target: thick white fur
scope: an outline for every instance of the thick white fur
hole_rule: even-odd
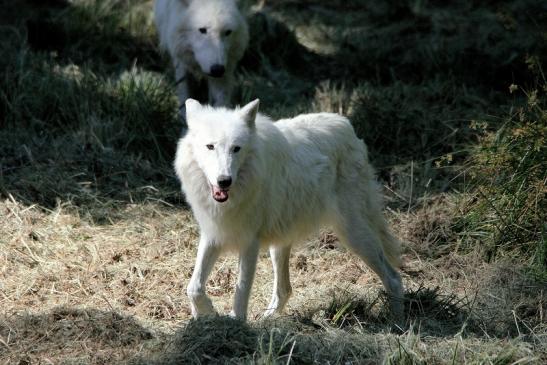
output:
[[[234,81],[234,71],[238,62],[242,57],[247,46],[249,38],[246,20],[239,11],[234,0],[155,0],[155,21],[160,41],[160,47],[168,51],[174,64],[177,83],[177,92],[181,104],[189,97],[188,93],[187,72],[199,80],[206,77],[208,83],[209,95],[209,102],[214,105],[223,106],[229,104]],[[213,65],[223,65],[226,71],[222,77],[211,77],[210,72]],[[200,32],[200,28],[206,28],[206,34]],[[227,30],[232,33],[226,35]]]
[[[381,194],[374,178],[374,171],[369,163],[365,144],[357,138],[349,121],[343,116],[328,113],[308,114],[275,122],[257,113],[258,100],[240,109],[233,110],[203,106],[191,99],[186,102],[189,133],[179,141],[175,163],[175,170],[182,184],[182,188],[200,226],[200,239],[195,268],[187,290],[194,317],[215,312],[205,292],[205,284],[218,256],[225,251],[236,251],[239,255],[239,275],[236,288],[233,313],[236,317],[245,319],[259,248],[269,246],[274,272],[274,288],[271,302],[265,314],[269,315],[282,311],[291,293],[289,278],[289,260],[291,245],[310,235],[323,225],[332,226],[341,241],[358,255],[381,279],[387,292],[392,298],[392,309],[397,316],[402,315],[402,302],[403,289],[400,277],[394,267],[399,266],[400,248],[398,240],[391,234],[382,214]],[[227,201],[220,203],[213,199],[211,190],[219,176],[231,176],[233,181]]]

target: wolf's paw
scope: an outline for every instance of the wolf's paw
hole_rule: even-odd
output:
[[[247,316],[247,314],[245,313],[237,314],[233,309],[229,314],[229,316],[235,319],[241,320],[245,321]]]
[[[262,318],[267,319],[265,318],[270,318],[276,316],[280,314],[280,311],[276,308],[269,308],[263,313]]]
[[[214,308],[210,299],[206,297],[202,298],[199,299],[201,300],[197,300],[191,304],[192,315],[195,319],[196,318],[203,316],[212,315],[216,315],[217,313]]]
[[[200,318],[206,316],[217,316],[218,314],[218,312],[214,310],[205,310],[195,311],[193,308],[192,310],[192,317],[195,319]]]

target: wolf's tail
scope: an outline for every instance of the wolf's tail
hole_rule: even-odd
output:
[[[391,265],[397,268],[401,266],[402,262],[401,257],[402,250],[401,243],[398,238],[394,236],[390,229],[388,222],[384,216],[383,207],[384,206],[380,186],[376,181],[371,178],[370,183],[370,191],[375,192],[369,195],[367,214],[370,223],[371,222],[380,241],[385,255]],[[372,170],[371,166],[369,169]]]
[[[380,218],[384,221],[379,230],[379,234],[382,245],[383,250],[390,264],[398,269],[402,264],[401,257],[401,244],[399,240],[392,234],[384,218]]]
[[[402,250],[400,241],[391,231],[388,223],[383,213],[380,193],[369,196],[369,203],[368,208],[365,212],[367,219],[378,239],[385,255],[389,263],[396,268],[400,267],[402,263],[401,256]]]

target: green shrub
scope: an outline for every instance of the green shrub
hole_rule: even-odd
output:
[[[472,180],[472,192],[463,221],[468,231],[469,244],[479,243],[483,247],[487,260],[493,260],[506,253],[512,252],[528,259],[534,267],[544,272],[547,268],[546,212],[547,174],[546,164],[547,160],[547,113],[544,89],[527,93],[527,102],[508,116],[501,128],[494,132],[486,133],[477,148],[476,152],[470,160],[468,172]],[[486,124],[476,123],[477,128],[485,128]]]

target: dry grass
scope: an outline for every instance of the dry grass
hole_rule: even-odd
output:
[[[544,105],[545,89],[533,82],[542,69],[536,60],[546,56],[544,4],[531,0],[514,0],[500,5],[464,0],[452,3],[412,1],[266,1],[249,17],[253,39],[238,76],[237,99],[242,102],[260,96],[265,112],[277,117],[318,110],[349,114],[359,134],[367,143],[387,197],[389,222],[404,243],[403,279],[407,288],[406,324],[396,327],[388,314],[379,280],[326,230],[294,249],[290,266],[294,291],[286,315],[266,321],[260,317],[269,300],[272,274],[267,252],[260,255],[247,325],[223,316],[191,320],[185,289],[193,268],[198,228],[180,193],[170,165],[179,129],[169,61],[158,52],[151,20],[151,1],[99,0],[0,1],[0,70],[0,238],[0,364],[130,364],[223,363],[438,364],[517,364],[547,362],[547,283],[542,269],[544,233],[540,228],[545,182],[540,165],[545,142],[538,139],[533,161],[538,202],[510,212],[523,235],[507,240],[495,230],[502,222],[489,219],[505,216],[488,208],[474,226],[466,219],[473,194],[463,162],[478,150],[474,144],[500,141],[507,158],[499,161],[516,191],[521,192],[512,164],[523,167],[513,146],[526,150],[529,129],[521,130],[517,113],[513,119],[518,144],[506,144],[495,134],[509,112],[525,102],[516,94],[508,94],[509,83],[535,86],[537,105]],[[238,259],[229,255],[217,262],[207,287],[219,314],[230,312]],[[499,155],[491,148],[484,151],[475,175],[487,173],[493,203],[498,190],[489,157]],[[526,249],[512,251],[506,246],[521,245],[523,236],[527,247],[537,246],[537,271],[529,271],[530,255]],[[490,236],[495,236],[499,249],[489,262],[484,259],[493,242]],[[507,189],[499,203],[518,203]],[[473,120],[484,121],[487,128],[478,130]],[[536,114],[525,115],[533,126]]]
[[[294,294],[289,304],[288,317],[266,322],[260,320],[271,290],[271,270],[267,254],[261,255],[251,302],[251,328],[232,321],[224,324],[229,332],[223,332],[222,318],[188,323],[190,315],[184,290],[192,270],[195,252],[196,224],[186,210],[156,203],[126,205],[123,218],[111,224],[97,224],[80,216],[77,209],[66,204],[49,211],[7,199],[0,204],[2,248],[0,259],[1,296],[0,327],[0,361],[7,364],[34,363],[72,363],[103,364],[129,361],[143,363],[176,363],[174,359],[195,360],[204,353],[219,362],[223,360],[267,362],[267,357],[282,362],[295,341],[292,357],[297,364],[313,360],[338,359],[380,361],[387,353],[391,363],[402,356],[415,357],[421,361],[446,361],[445,355],[472,362],[502,356],[534,362],[547,356],[542,347],[547,340],[545,285],[531,281],[510,263],[485,264],[472,255],[416,253],[421,241],[409,242],[405,256],[404,279],[408,288],[407,323],[411,327],[400,330],[391,327],[378,280],[358,259],[340,247],[327,232],[296,249],[290,262]],[[235,256],[220,260],[211,276],[208,290],[220,314],[229,312],[237,266]],[[318,350],[325,341],[344,349],[336,354]],[[232,337],[229,331],[247,331],[244,337]],[[411,222],[421,227],[423,217],[411,217]],[[359,353],[351,352],[359,343]],[[398,220],[410,217],[401,213]]]

